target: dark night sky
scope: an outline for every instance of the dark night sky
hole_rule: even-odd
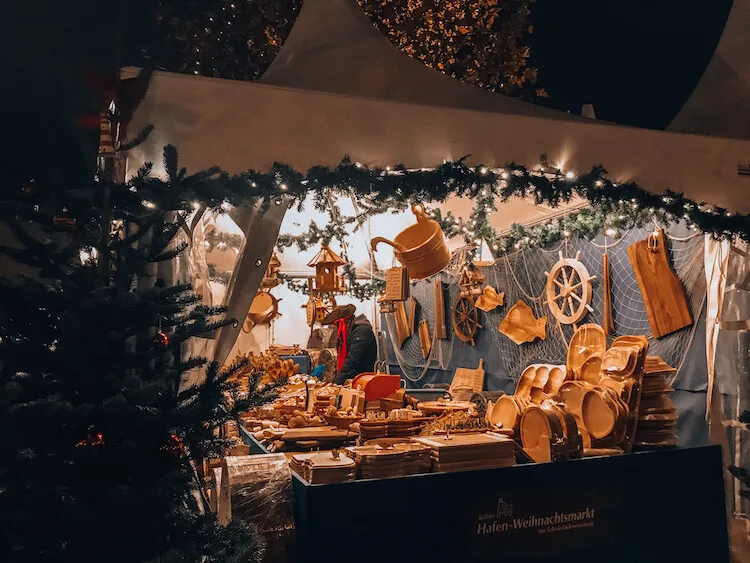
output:
[[[550,92],[552,106],[579,114],[583,103],[593,103],[598,119],[649,128],[663,129],[679,110],[701,76],[718,42],[731,6],[731,0],[715,0],[700,2],[680,0],[632,0],[628,1],[578,0],[538,0],[532,8],[535,27],[532,45],[532,62],[539,70],[540,83]]]
[[[544,86],[551,95],[548,105],[578,113],[583,103],[594,103],[598,119],[645,127],[664,128],[677,112],[699,79],[718,41],[731,5],[731,0],[713,0],[696,9],[698,3],[681,0],[632,0],[625,2],[594,0],[538,0],[533,6],[532,62],[539,70],[540,86]],[[36,75],[62,74],[67,63],[83,58],[106,60],[111,34],[105,22],[114,12],[116,4],[94,0],[78,0],[70,4],[53,0],[12,0],[0,26],[0,57],[10,62],[5,68]],[[143,0],[132,0],[117,9],[129,20],[122,24],[131,40],[147,23],[142,11],[150,3]],[[45,100],[56,97],[51,91],[43,94]],[[6,78],[12,83],[12,72],[6,72]]]

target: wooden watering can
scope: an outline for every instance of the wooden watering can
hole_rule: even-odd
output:
[[[380,237],[376,237],[371,240],[371,247],[375,251],[379,243],[385,243],[394,247],[396,257],[407,270],[411,279],[424,279],[441,271],[450,263],[451,255],[444,234],[439,224],[426,216],[424,209],[421,205],[412,205],[412,210],[416,217],[417,223],[408,227],[397,235],[393,241]]]

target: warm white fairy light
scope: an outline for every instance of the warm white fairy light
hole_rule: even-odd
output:
[[[79,251],[79,257],[82,264],[86,264],[95,262],[98,256],[98,252],[96,248],[92,248],[88,250],[84,249]]]
[[[280,186],[281,190],[286,191],[288,188],[288,186],[284,183],[283,182]]]
[[[155,202],[154,204],[153,202],[146,200],[142,200],[142,205],[147,208],[152,209],[156,208]]]
[[[200,204],[197,202],[193,202],[192,205],[193,209],[197,211],[200,207]]]
[[[571,179],[575,178],[573,172],[567,172],[566,174],[566,178]]]
[[[605,234],[610,237],[614,237],[617,236],[617,230],[611,227],[606,229]]]
[[[488,170],[486,167],[482,167],[480,170],[480,173],[484,175],[485,174],[487,174]]]
[[[597,180],[595,183],[595,186],[600,187],[602,187],[604,184],[605,183],[601,180]]]
[[[257,186],[256,182],[252,182],[251,185],[251,187],[256,188]]]

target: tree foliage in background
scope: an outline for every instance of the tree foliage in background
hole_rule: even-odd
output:
[[[530,54],[528,40],[533,30],[530,20],[530,7],[534,0],[470,0],[356,0],[374,24],[398,48],[427,65],[453,77],[503,94],[528,98],[547,97],[543,88],[536,88],[537,71],[527,63]],[[276,56],[289,33],[301,8],[302,0],[160,0],[156,6],[156,30],[151,43],[145,50],[149,63],[166,70],[231,79],[252,80],[260,78]]]
[[[188,283],[170,286],[158,277],[158,272],[185,248],[173,241],[179,229],[177,218],[189,214],[197,201],[212,209],[245,201],[246,182],[211,169],[191,175],[179,167],[175,148],[164,150],[165,179],[155,179],[148,164],[125,184],[97,172],[68,117],[59,114],[54,126],[59,144],[82,147],[76,165],[63,168],[45,152],[38,152],[36,165],[2,183],[0,254],[4,260],[0,294],[0,560],[9,562],[82,561],[258,561],[264,549],[253,529],[238,521],[223,529],[208,509],[198,471],[202,459],[221,454],[229,443],[216,432],[225,422],[236,419],[236,410],[268,398],[267,388],[242,398],[229,379],[244,367],[241,362],[224,369],[202,357],[184,357],[185,343],[233,322],[222,318],[223,309],[203,306]],[[165,347],[151,341],[159,329],[169,336]],[[22,142],[11,150],[28,149]]]
[[[261,77],[278,52],[290,31],[303,0],[159,0],[156,9],[156,37],[146,53],[155,65],[166,70],[238,80],[255,80]]]
[[[530,20],[532,0],[357,0],[377,28],[396,46],[410,56],[420,60],[428,66],[456,78],[502,94],[530,98],[547,97],[543,88],[535,88],[538,71],[527,63],[530,53],[528,38],[534,32]]]

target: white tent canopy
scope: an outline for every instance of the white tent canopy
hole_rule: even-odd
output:
[[[171,142],[179,148],[182,162],[191,171],[216,164],[233,173],[252,168],[267,170],[274,161],[284,161],[301,170],[317,164],[336,165],[345,154],[366,164],[387,166],[398,162],[410,167],[423,167],[471,154],[471,161],[499,167],[511,160],[533,166],[545,152],[550,162],[576,172],[588,171],[593,164],[603,164],[618,181],[635,180],[647,190],[660,193],[668,189],[684,192],[689,197],[740,211],[750,211],[747,194],[750,178],[737,176],[737,166],[748,161],[750,141],[738,140],[638,129],[593,121],[494,94],[444,76],[399,52],[375,30],[353,0],[306,0],[288,40],[260,84],[157,72],[147,96],[137,111],[131,131],[149,123],[156,125],[156,133],[132,155],[134,159],[160,161],[161,146]],[[510,222],[532,220],[545,214],[530,204],[523,204],[498,214],[496,228],[506,227]]]
[[[750,139],[750,49],[750,0],[734,0],[724,30],[717,47],[701,79],[681,110],[669,125],[668,130],[695,133],[742,139]]]

